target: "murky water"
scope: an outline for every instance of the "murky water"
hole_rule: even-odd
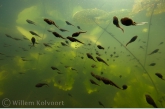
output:
[[[165,25],[163,20],[165,17],[163,4],[165,4],[164,0],[93,0],[19,0],[15,0],[13,1],[5,0],[0,2],[0,51],[0,99],[2,103],[0,107],[55,107],[62,108],[66,107],[70,108],[77,107],[100,108],[105,107],[110,108],[132,107],[141,108],[152,107],[154,106],[153,101],[157,107],[165,107],[164,70],[165,60],[164,29]],[[143,25],[136,25],[126,26],[121,23],[120,19],[125,17],[130,17],[135,23],[145,22],[149,22]],[[71,42],[67,37],[76,32],[86,32],[74,37],[72,37],[83,43],[75,42]],[[124,32],[113,24],[113,17],[117,16],[120,27],[124,29]],[[44,19],[54,21],[57,26],[48,24]],[[137,39],[125,46],[136,35]],[[31,37],[35,38],[34,46],[32,46]],[[151,97],[150,102],[146,98],[146,94]],[[53,32],[60,34],[60,37],[55,36]],[[92,58],[88,58],[87,53],[91,55]],[[98,46],[99,45],[104,48],[100,49],[96,46]],[[123,85],[127,86],[127,88],[123,90]],[[60,31],[60,29],[68,30],[66,31]],[[101,58],[102,61],[98,60],[97,57]],[[70,24],[70,25],[66,23],[67,20]],[[160,73],[159,77],[156,73]],[[31,30],[34,34],[30,33]],[[92,71],[94,75],[91,74]]]

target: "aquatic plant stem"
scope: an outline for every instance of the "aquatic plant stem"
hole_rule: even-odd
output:
[[[151,27],[150,28],[151,24],[153,13],[156,7],[157,3],[155,3],[153,8],[149,22],[148,30],[147,43],[146,49],[144,62],[144,66],[145,66],[147,57],[148,47],[149,43],[149,39]]]
[[[153,10],[152,10],[149,22],[148,30],[147,41],[146,49],[144,62],[144,66],[145,68],[147,57],[148,47],[149,43],[149,39],[151,27],[150,27],[152,23],[151,24],[153,14],[155,9],[157,6],[158,2],[157,1],[154,5]],[[150,78],[152,80],[150,76],[148,73],[147,71],[147,73]],[[158,92],[157,88],[156,88],[155,88],[157,92],[158,94]],[[161,103],[162,108],[163,106],[162,101]],[[153,85],[156,87],[155,84]],[[152,81],[152,82],[153,82],[154,81]]]
[[[95,46],[98,41],[101,37],[103,35],[104,31],[103,31],[97,39],[94,46]],[[110,23],[104,28],[107,29],[110,24]],[[94,22],[98,25],[95,21]],[[103,27],[102,29],[104,30]],[[99,27],[100,27],[100,26],[99,25]]]

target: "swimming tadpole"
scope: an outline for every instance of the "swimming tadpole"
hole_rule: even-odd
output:
[[[67,21],[65,21],[67,25],[69,25],[74,26],[74,25]]]
[[[165,42],[160,42],[159,45],[161,45]]]
[[[103,77],[100,76],[95,74],[92,72],[91,71],[91,75],[95,78],[100,81],[101,80],[104,84],[109,85],[111,85],[119,89],[122,89],[118,86],[113,82],[107,78]],[[125,87],[125,86],[124,85],[124,87]]]
[[[64,39],[66,39],[60,35],[60,34],[56,32],[52,32],[52,34],[56,37]]]
[[[27,19],[27,21],[26,19],[27,23],[31,24],[36,25],[34,21]]]
[[[45,86],[43,85],[50,86],[46,83],[39,83],[34,86],[38,88]]]
[[[113,18],[113,24],[117,26],[116,27],[120,28],[124,33],[124,29],[121,27],[120,27],[118,19],[115,15]]]
[[[68,36],[67,39],[68,39],[72,42],[78,42],[82,44],[84,44],[84,43],[75,38]]]
[[[86,53],[87,57],[90,59],[95,60],[93,61],[97,62],[90,53]]]
[[[119,89],[122,89],[120,87],[110,80],[108,78],[102,77],[101,79],[103,83],[107,85],[111,85]]]
[[[100,62],[102,62],[108,66],[109,66],[102,58],[98,57],[95,58]]]
[[[155,66],[156,64],[157,63],[153,63],[149,64],[149,66]]]
[[[134,42],[137,38],[139,36],[135,36],[133,37],[132,37],[130,41],[126,44],[126,46],[130,43]]]
[[[156,49],[149,54],[147,55],[151,55],[156,53],[160,50],[158,49]]]
[[[96,46],[100,49],[103,49],[104,51],[104,47],[100,46],[102,45],[98,45]]]
[[[32,35],[37,36],[41,38],[38,34],[32,31],[29,31]]]
[[[59,30],[62,32],[70,32],[68,30],[60,28]]]
[[[79,27],[81,26],[77,26],[78,29],[83,30]]]
[[[59,28],[55,23],[55,22],[49,19],[45,18],[44,20],[47,24],[57,26],[55,27]]]
[[[46,47],[52,48],[49,44],[45,43],[42,44]]]
[[[163,80],[165,80],[163,77],[164,76],[160,73],[155,73],[155,75],[159,78]]]
[[[94,80],[90,79],[90,81],[92,84],[100,86],[100,85],[95,82]]]
[[[136,25],[136,22],[135,22],[131,19],[127,17],[123,17],[125,18],[121,18],[121,20],[120,20],[123,25],[127,26]]]
[[[94,78],[95,78],[100,81],[101,79],[102,81],[102,77],[93,73],[92,71],[91,74]]]
[[[105,106],[101,103],[103,102],[98,101],[99,105],[100,105],[105,108]]]
[[[120,20],[123,25],[128,26],[135,25],[133,26],[139,25],[143,25],[149,23],[147,22],[142,22],[138,23],[134,22],[131,18],[125,17],[124,18],[120,18],[122,19]]]
[[[56,70],[61,71],[59,69],[53,66],[51,66],[52,71],[53,70]]]
[[[68,92],[68,96],[72,97],[73,96],[69,93]]]
[[[145,95],[145,96],[147,103],[151,105],[155,108],[158,108],[156,104],[150,95],[146,94]]]
[[[32,36],[31,41],[33,45],[29,48],[34,47],[34,45],[36,41],[37,40],[33,37]]]
[[[61,45],[64,46],[69,46],[63,42],[61,42]]]
[[[76,32],[72,34],[72,37],[77,37],[82,33],[86,33],[87,31],[83,32]]]

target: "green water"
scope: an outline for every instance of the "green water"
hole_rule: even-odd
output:
[[[165,107],[165,90],[164,85],[165,81],[157,77],[154,73],[160,73],[165,77],[165,59],[164,44],[159,45],[160,43],[165,41],[164,34],[164,20],[165,16],[163,12],[163,7],[159,14],[157,11],[164,2],[164,0],[160,0],[156,2],[153,0],[148,0],[144,7],[148,7],[137,13],[133,11],[133,6],[139,2],[131,0],[48,0],[15,0],[14,1],[6,0],[0,2],[0,77],[0,107],[44,107],[71,108],[75,107],[92,108],[102,108],[103,106],[99,104],[99,100],[106,108],[123,108],[130,107],[141,108],[154,107],[146,102],[145,94],[150,95],[158,107]],[[55,37],[52,33],[47,31],[48,30],[55,31],[64,37],[71,36],[74,32],[83,31],[87,31],[86,33],[82,33],[76,38],[86,44],[81,44],[77,42],[72,42],[68,40],[69,44],[68,46],[62,46],[61,42],[65,43],[65,39]],[[111,85],[107,85],[91,76],[91,72],[102,77],[106,77],[120,87],[127,84],[127,90],[122,90]],[[127,17],[131,18],[136,22],[148,22],[148,24],[137,26],[125,26],[120,23],[120,18]],[[100,55],[99,57],[105,60],[110,65],[108,66],[98,61],[96,62],[88,58],[87,57],[86,53],[91,53],[95,60],[97,56],[96,51],[98,51]],[[44,20],[44,18],[51,19],[61,28],[68,30],[70,32],[62,32],[53,25],[48,25]],[[124,29],[124,33],[113,24],[113,15],[118,17],[120,26]],[[139,36],[135,41],[124,47],[129,40],[135,35]],[[33,36],[39,44],[35,44],[35,47],[29,48],[32,44],[31,39]],[[45,86],[38,88],[34,86],[39,83],[46,83],[50,86]],[[42,38],[34,36],[28,31],[34,31]],[[58,74],[56,70],[52,70],[51,66],[58,68],[62,74]],[[90,83],[90,78],[100,85],[98,86]],[[26,22],[27,19],[35,22],[35,26]],[[156,49],[160,50],[156,53],[151,55],[147,55]],[[15,40],[6,36],[7,34],[14,38],[18,38],[22,40]],[[49,44],[52,48],[43,46],[43,42]],[[105,48],[104,50],[96,48],[98,44]],[[67,25],[64,21],[68,21],[76,26]],[[80,17],[75,14],[81,11],[84,11]],[[156,66],[148,66],[152,63],[156,63]],[[81,31],[76,27],[80,25]],[[87,13],[89,14],[89,9],[91,12],[88,18]],[[149,15],[146,13],[152,13],[152,9],[154,13]],[[144,5],[142,0],[139,4]],[[90,67],[93,65],[97,66],[94,68]],[[29,40],[26,40],[22,37],[25,37]],[[77,69],[73,71],[71,68]]]

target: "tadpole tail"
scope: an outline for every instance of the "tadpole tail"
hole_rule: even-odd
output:
[[[123,32],[124,34],[124,29],[120,27],[119,27]]]
[[[127,46],[129,43],[129,42],[125,45]]]
[[[139,22],[141,23],[136,23],[136,25],[143,25],[149,23],[147,22]]]
[[[79,43],[84,44],[83,42],[79,41],[78,40]]]
[[[97,62],[93,57],[92,61],[93,59],[96,63]]]
[[[109,66],[104,60],[103,63],[104,63],[108,66]]]
[[[56,24],[52,24],[55,26],[59,29],[59,28]]]

